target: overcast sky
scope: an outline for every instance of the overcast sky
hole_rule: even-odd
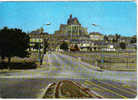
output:
[[[82,26],[86,27],[88,28],[88,32],[94,32],[92,31],[100,32],[104,34],[112,34],[119,33],[119,34],[127,36],[136,35],[136,3],[134,2],[0,2],[0,28],[4,28],[2,27],[7,26],[10,28],[20,28],[24,30],[22,31],[29,32],[30,32],[41,27],[44,27],[45,31],[50,33],[53,34],[55,30],[59,29],[60,24],[66,24],[70,14],[72,14],[73,17],[77,17]],[[50,22],[52,24],[49,26],[45,26],[42,24],[46,24]],[[98,26],[96,27],[91,24],[95,24]]]

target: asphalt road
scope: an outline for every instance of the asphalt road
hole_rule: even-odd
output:
[[[98,68],[96,68],[86,63],[82,62],[77,59],[64,55],[57,53],[52,53],[44,56],[44,62],[48,61],[49,65],[49,67],[47,64],[43,64],[40,69],[35,70],[31,70],[15,72],[10,72],[0,73],[0,97],[5,98],[41,98],[42,95],[44,90],[48,84],[52,82],[56,82],[60,80],[73,80],[78,82],[82,84],[105,98],[134,98],[136,95],[136,72],[132,72],[102,71],[97,71]],[[48,55],[48,60],[47,58]]]

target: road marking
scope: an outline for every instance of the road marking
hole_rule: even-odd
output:
[[[118,87],[108,83],[103,82],[98,80],[100,82],[106,85],[108,85],[114,88],[116,88],[124,92],[130,93],[130,94],[134,95],[132,92],[118,88]]]
[[[101,86],[94,83],[86,80],[86,81],[88,84],[92,84],[98,87],[106,90],[107,91],[119,96],[125,99],[126,99],[128,98],[115,92],[111,90]]]
[[[123,84],[122,86],[132,91],[132,92],[137,93],[137,91],[135,91],[135,90],[130,88],[130,86]]]
[[[104,92],[105,91],[100,89],[100,88],[95,87],[91,89],[94,89],[92,90],[100,91]]]

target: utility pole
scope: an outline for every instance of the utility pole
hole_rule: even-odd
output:
[[[129,56],[129,52],[128,50],[127,57],[127,68],[129,68],[129,61],[128,63]]]
[[[71,41],[72,39],[72,24],[71,26]]]

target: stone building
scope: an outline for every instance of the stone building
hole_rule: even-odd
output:
[[[55,35],[58,36],[59,36],[69,39],[74,39],[82,37],[88,36],[87,28],[82,27],[79,21],[76,17],[74,18],[73,19],[71,14],[68,20],[67,19],[67,24],[61,24],[59,30],[55,31]]]

